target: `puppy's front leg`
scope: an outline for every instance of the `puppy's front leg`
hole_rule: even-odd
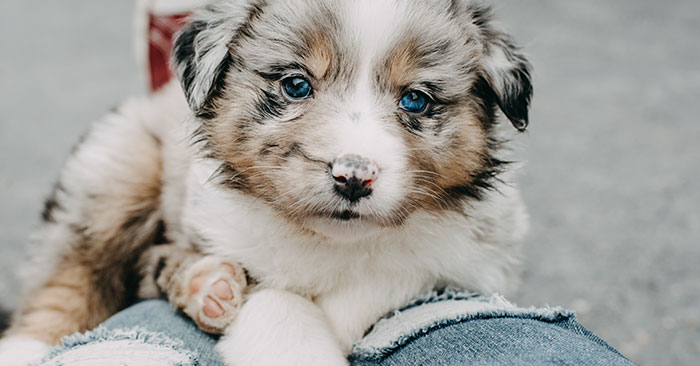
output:
[[[324,294],[315,299],[315,303],[326,315],[332,330],[339,340],[342,349],[347,353],[351,352],[353,344],[361,338],[370,327],[386,314],[403,306],[416,296],[426,292],[432,288],[431,282],[419,276],[393,276],[387,274],[382,276],[377,276],[371,281],[359,279],[350,286],[339,286],[333,291]]]
[[[348,364],[339,344],[330,327],[324,314],[316,305],[306,298],[286,291],[270,289],[264,289],[250,294],[235,320],[229,327],[217,346],[217,350],[222,356],[227,365],[265,366],[269,365],[288,366],[340,366]]]
[[[213,256],[204,256],[189,249],[185,249],[172,244],[153,246],[142,255],[137,267],[142,277],[139,292],[140,298],[167,298],[174,307],[183,311],[204,331],[214,334],[221,334],[236,316],[240,305],[243,301],[243,296],[247,283],[243,268],[238,264]]]

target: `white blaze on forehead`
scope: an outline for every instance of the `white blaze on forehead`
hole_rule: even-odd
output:
[[[401,21],[405,15],[405,6],[402,1],[390,0],[356,0],[343,3],[348,7],[347,12],[346,26],[353,42],[352,46],[357,48],[358,53],[357,82],[355,90],[356,96],[364,96],[369,97],[373,94],[374,72],[373,67],[381,57],[385,56],[391,45],[396,39]],[[359,112],[364,112],[360,108],[365,106],[358,106]]]
[[[341,118],[345,129],[344,136],[349,137],[343,140],[354,140],[359,146],[374,144],[374,137],[382,136],[381,118],[394,111],[388,111],[379,103],[375,82],[375,67],[380,59],[385,56],[394,40],[405,10],[401,1],[389,0],[356,0],[344,2],[346,16],[344,20],[348,35],[357,53],[355,72],[352,85],[344,103],[346,110],[342,112]],[[378,157],[365,156],[372,159]],[[362,155],[359,150],[355,153]],[[344,151],[350,153],[353,151]]]
[[[394,37],[399,27],[398,26],[406,14],[405,5],[403,1],[391,0],[356,0],[344,2],[345,10],[343,14],[347,14],[346,21],[346,26],[348,30],[354,36],[364,56],[375,56],[380,49],[387,47]]]
[[[401,151],[402,145],[399,136],[392,136],[381,119],[390,111],[383,110],[377,99],[373,67],[379,58],[384,56],[395,35],[403,10],[399,3],[394,0],[356,0],[343,2],[345,9],[341,9],[341,14],[345,14],[344,18],[344,27],[351,45],[357,53],[355,72],[352,85],[343,103],[344,110],[340,111],[338,125],[340,154],[356,154],[370,159],[382,165],[386,165],[387,158]]]
[[[374,213],[388,213],[402,197],[407,159],[406,147],[394,116],[397,106],[392,103],[387,105],[385,96],[377,95],[375,67],[390,49],[396,38],[405,10],[401,2],[392,0],[357,0],[342,3],[345,8],[339,10],[342,15],[347,38],[356,53],[356,64],[351,86],[340,104],[341,108],[331,126],[331,134],[336,142],[334,147],[338,156],[345,154],[355,154],[376,162],[380,172],[376,183],[372,186],[374,191],[371,199],[360,203],[360,209],[370,201]]]

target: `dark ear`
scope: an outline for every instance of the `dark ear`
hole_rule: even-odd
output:
[[[230,51],[230,46],[238,30],[246,21],[250,21],[249,15],[253,7],[249,1],[222,1],[211,4],[195,12],[190,18],[188,24],[183,27],[176,36],[171,57],[171,62],[174,73],[180,82],[191,109],[197,116],[204,116],[211,113],[211,105],[213,97],[223,88],[223,81],[232,64],[233,60]]]
[[[491,21],[490,10],[485,7],[472,7],[472,14],[473,23],[478,29],[483,38],[485,55],[482,67],[485,73],[485,77],[496,98],[497,104],[516,129],[523,131],[527,128],[529,121],[528,113],[533,91],[530,72],[531,66],[525,57],[507,34],[492,26]]]

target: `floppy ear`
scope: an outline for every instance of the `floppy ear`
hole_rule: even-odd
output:
[[[230,48],[235,36],[241,27],[251,20],[251,11],[260,11],[259,7],[243,1],[222,1],[211,4],[195,12],[189,19],[188,24],[183,27],[176,36],[171,57],[171,64],[175,75],[179,79],[190,107],[196,115],[202,117],[211,113],[212,99],[223,87],[223,81],[233,62]]]
[[[496,98],[497,104],[516,129],[523,131],[527,128],[529,121],[528,113],[533,91],[530,72],[531,66],[525,57],[507,34],[491,26],[491,11],[485,7],[473,7],[472,12],[473,24],[478,28],[483,38],[485,55],[482,67],[485,73],[484,77],[492,90]]]

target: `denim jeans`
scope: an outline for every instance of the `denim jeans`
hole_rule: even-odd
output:
[[[349,359],[352,366],[445,365],[633,365],[630,361],[602,340],[576,322],[571,312],[558,308],[518,308],[499,296],[481,297],[448,291],[429,295],[379,320],[355,346]],[[223,364],[214,350],[216,338],[199,331],[193,322],[172,310],[167,302],[156,300],[142,302],[115,315],[95,330],[65,338],[62,345],[52,351],[45,361],[45,366],[121,365],[138,366],[185,365],[219,366]]]

